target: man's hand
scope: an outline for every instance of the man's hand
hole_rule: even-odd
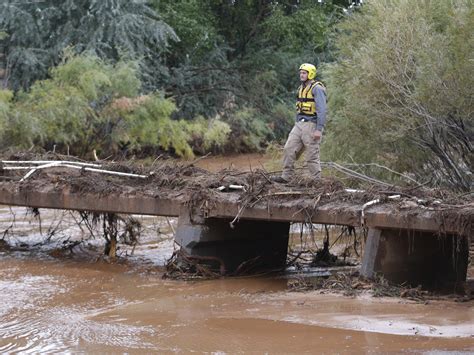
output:
[[[321,138],[322,132],[318,130],[315,130],[313,134],[313,138],[316,140],[320,140]]]

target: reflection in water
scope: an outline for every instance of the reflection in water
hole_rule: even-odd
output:
[[[163,264],[173,251],[173,240],[157,233],[157,229],[165,230],[168,221],[147,218],[144,222],[151,233],[126,261],[112,264],[96,259],[100,250],[91,252],[100,241],[92,241],[92,246],[82,249],[67,257],[51,257],[47,246],[28,251],[0,251],[0,352],[38,353],[74,351],[81,352],[225,352],[232,353],[245,351],[286,353],[415,351],[424,352],[439,350],[473,350],[473,303],[433,302],[429,305],[417,304],[396,299],[351,298],[315,292],[297,293],[287,291],[288,279],[275,276],[239,278],[192,282],[162,280]],[[6,238],[10,243],[19,245],[25,240],[29,242],[42,237],[33,232],[21,209],[15,209],[20,226]],[[0,232],[8,227],[8,209],[0,210]],[[46,212],[42,215],[44,227],[54,218],[58,212]],[[72,224],[57,236],[79,233]],[[130,255],[131,251],[124,249],[120,252]]]

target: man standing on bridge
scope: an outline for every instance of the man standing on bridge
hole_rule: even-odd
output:
[[[283,167],[282,175],[274,178],[273,181],[281,183],[285,183],[289,181],[294,172],[294,164],[301,152],[305,149],[306,165],[311,175],[315,179],[319,179],[321,174],[320,159],[320,143],[326,118],[326,90],[322,83],[315,80],[316,74],[316,67],[308,63],[303,63],[299,69],[299,73],[301,84],[297,91],[296,111],[296,122],[288,137],[284,148]]]

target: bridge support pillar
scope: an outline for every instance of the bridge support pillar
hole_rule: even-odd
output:
[[[256,270],[279,268],[284,266],[286,262],[290,224],[286,222],[277,222],[246,220],[241,220],[235,224],[233,229],[230,225],[230,219],[212,218],[205,219],[199,216],[193,215],[186,211],[180,215],[175,239],[188,255],[197,257],[198,262],[201,257],[203,262],[215,265],[217,260],[224,263],[226,273],[232,273],[238,269],[250,272]]]
[[[454,286],[460,288],[466,279],[469,254],[469,242],[467,236],[445,235],[437,235],[433,233],[390,229],[369,229],[368,237],[362,261],[361,274],[366,277],[371,278],[378,274],[390,281],[397,283],[405,282],[413,286],[421,285],[434,288]]]

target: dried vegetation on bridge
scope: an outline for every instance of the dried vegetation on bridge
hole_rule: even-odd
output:
[[[214,203],[230,201],[240,206],[236,218],[247,208],[262,204],[283,205],[299,209],[310,215],[323,206],[330,204],[337,210],[353,213],[354,225],[360,218],[360,212],[364,205],[371,201],[371,209],[389,209],[391,213],[415,216],[431,210],[447,224],[457,224],[457,232],[470,236],[474,227],[474,196],[470,193],[461,195],[437,189],[431,189],[420,186],[392,186],[372,184],[358,182],[356,191],[348,189],[355,181],[326,178],[316,181],[302,176],[286,184],[279,184],[271,181],[271,173],[261,169],[248,172],[226,169],[216,172],[211,172],[197,167],[192,163],[186,163],[160,159],[147,166],[130,161],[120,162],[98,162],[104,170],[140,175],[142,177],[126,177],[58,166],[38,170],[22,182],[19,182],[29,170],[5,170],[7,165],[0,166],[0,188],[5,189],[18,189],[22,191],[63,190],[81,194],[96,194],[98,198],[112,195],[141,196],[175,200],[192,207],[203,208]],[[54,154],[38,155],[27,153],[18,153],[3,159],[18,161],[49,160],[73,160],[73,158]]]
[[[471,193],[462,195],[436,189],[429,189],[422,186],[392,186],[363,183],[358,182],[357,191],[346,188],[355,181],[344,181],[334,178],[324,178],[317,181],[304,177],[300,177],[285,185],[272,182],[270,173],[262,169],[246,172],[225,169],[214,173],[197,167],[192,163],[184,163],[163,159],[159,159],[147,166],[130,161],[120,162],[100,162],[100,169],[140,175],[141,177],[116,176],[97,172],[58,166],[38,170],[22,182],[19,182],[29,170],[7,170],[7,164],[0,165],[0,174],[3,188],[16,188],[22,191],[49,189],[53,186],[55,190],[68,189],[71,193],[88,194],[95,194],[99,197],[114,195],[152,196],[157,198],[178,200],[191,206],[198,207],[208,206],[220,201],[229,201],[229,198],[240,206],[239,213],[258,204],[270,203],[274,205],[283,204],[303,209],[308,213],[312,213],[323,205],[331,204],[346,209],[355,208],[359,211],[368,202],[372,201],[372,205],[381,206],[389,206],[391,213],[405,213],[409,211],[411,215],[428,211],[432,211],[446,221],[457,224],[459,233],[470,235],[473,229],[474,209],[474,199]],[[18,153],[3,159],[16,161],[51,160],[73,160],[72,158],[58,155],[38,155],[26,153]]]

